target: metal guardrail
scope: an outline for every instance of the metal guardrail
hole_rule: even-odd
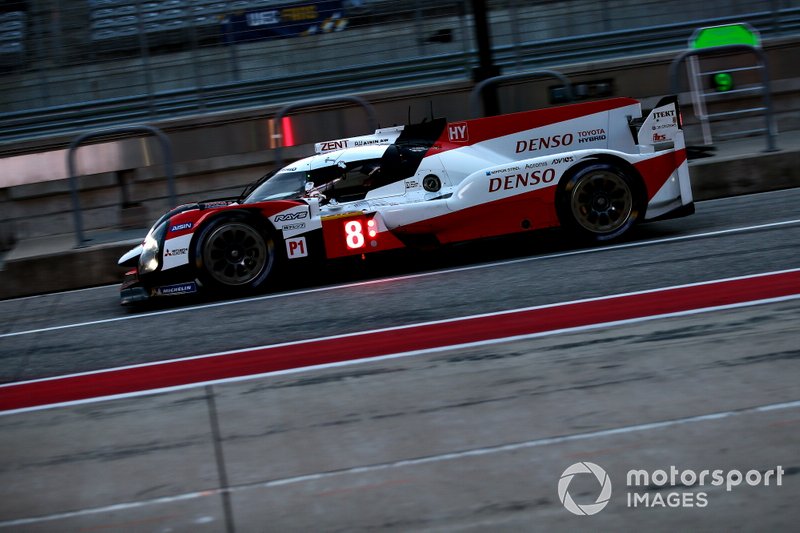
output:
[[[458,53],[392,62],[363,69],[355,68],[307,72],[300,78],[272,78],[208,85],[203,88],[204,111],[234,110],[252,106],[263,106],[266,101],[284,102],[306,97],[318,97],[325,93],[343,94],[362,93],[366,87],[376,89],[401,84],[451,80],[463,76],[463,55]],[[150,118],[147,95],[135,96],[0,114],[0,142],[9,142],[48,135],[74,133],[90,127],[101,127],[109,121],[123,121],[144,120]],[[155,95],[153,104],[161,118],[184,116],[199,113],[195,87],[161,92]]]
[[[159,140],[167,176],[167,182],[170,205],[175,206],[177,202],[174,180],[174,167],[171,143],[165,133],[156,127],[144,125],[132,125],[84,133],[76,138],[71,142],[67,151],[67,163],[76,239],[76,248],[84,247],[87,241],[84,236],[82,218],[82,214],[78,192],[77,175],[75,161],[75,155],[79,146],[88,140],[108,136],[121,135],[133,133],[149,133],[156,136]]]
[[[203,112],[233,110],[253,106],[263,106],[265,102],[282,102],[325,95],[363,93],[367,87],[371,90],[407,85],[464,79],[476,62],[476,50],[469,48],[460,52],[321,71],[305,72],[293,78],[273,77],[179,89],[139,95],[19,111],[0,113],[0,144],[61,134],[72,134],[89,129],[139,120],[168,119]],[[763,36],[767,37],[800,30],[800,8],[793,7],[741,15],[559,38],[540,41],[535,40],[494,47],[495,62],[504,69],[537,69],[556,64],[568,64],[590,59],[602,59],[640,53],[683,49],[688,35],[697,27],[744,21],[759,27]]]
[[[770,76],[766,54],[759,48],[742,44],[735,44],[708,48],[687,50],[678,55],[672,62],[669,68],[670,90],[671,94],[680,94],[680,77],[679,68],[689,57],[716,56],[742,52],[754,54],[758,62],[761,79],[761,89],[763,104],[763,108],[758,108],[728,112],[728,117],[752,111],[764,111],[765,125],[764,132],[767,144],[766,152],[778,151],[775,139],[777,135],[772,106]]]
[[[543,69],[505,75],[495,76],[482,81],[474,87],[469,96],[470,108],[472,118],[477,118],[483,116],[485,111],[481,98],[483,93],[487,88],[491,88],[504,82],[511,81],[522,81],[536,79],[544,77],[551,77],[560,80],[564,86],[568,103],[573,100],[573,93],[571,83],[567,77],[558,71]]]

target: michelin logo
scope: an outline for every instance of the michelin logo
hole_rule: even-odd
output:
[[[183,283],[174,285],[159,287],[156,291],[157,294],[162,296],[182,294],[193,293],[197,291],[197,284],[194,282]]]

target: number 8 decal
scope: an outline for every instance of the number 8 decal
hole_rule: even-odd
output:
[[[365,237],[363,233],[363,227],[360,221],[353,220],[346,223],[344,227],[346,234],[346,243],[348,248],[353,249],[362,248],[365,244]]]

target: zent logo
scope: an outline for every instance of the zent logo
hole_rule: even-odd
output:
[[[321,143],[321,151],[325,152],[328,151],[332,151],[347,148],[348,144],[348,140],[342,140],[338,141],[329,141]]]
[[[610,499],[612,490],[611,481],[604,469],[594,463],[588,462],[580,462],[570,466],[563,472],[558,484],[558,494],[561,502],[567,510],[576,515],[586,516],[593,515],[601,511],[608,503]],[[580,505],[575,503],[568,491],[568,489],[573,477],[577,474],[587,474],[588,472],[594,475],[601,486],[601,491],[594,504],[586,504]]]
[[[467,142],[469,139],[468,128],[467,124],[462,122],[463,123],[453,123],[448,125],[448,135],[449,141],[454,142]]]

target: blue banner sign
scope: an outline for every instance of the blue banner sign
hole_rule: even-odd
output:
[[[236,13],[226,17],[223,27],[227,42],[244,42],[275,38],[280,38],[340,31],[346,27],[347,21],[341,0],[326,0],[324,1],[290,4]]]

